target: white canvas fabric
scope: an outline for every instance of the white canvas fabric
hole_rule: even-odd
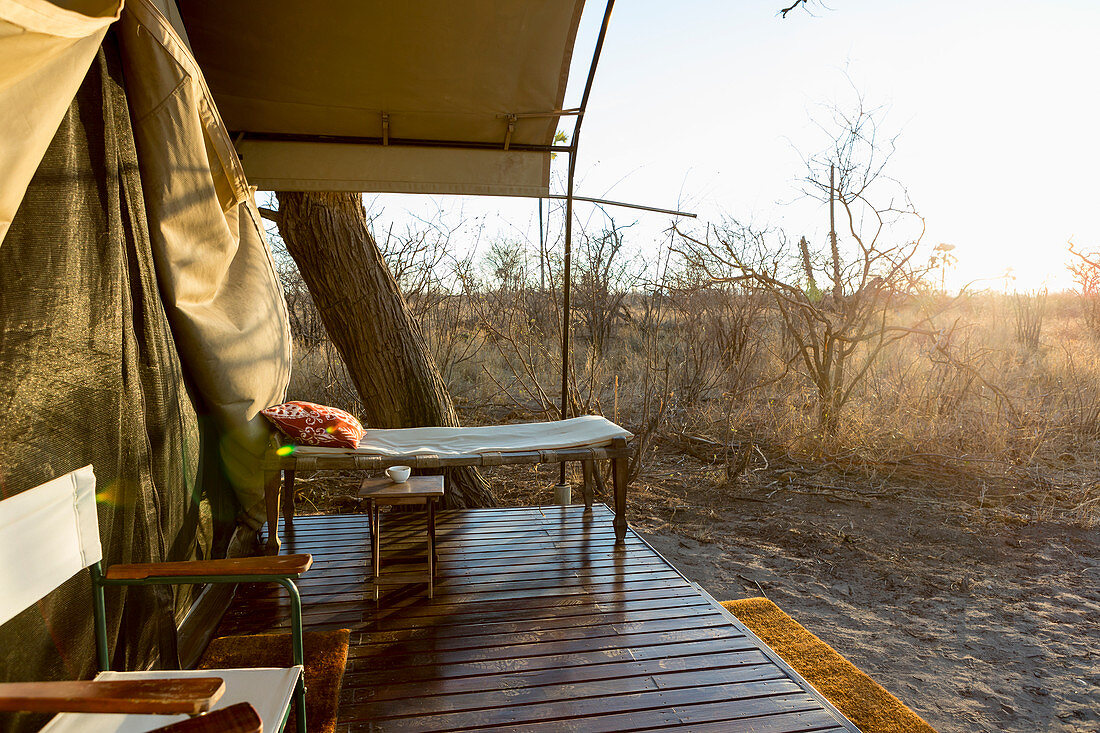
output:
[[[633,438],[630,432],[601,416],[587,415],[560,421],[458,428],[428,427],[366,430],[357,450],[303,446],[297,446],[293,454],[299,457],[313,455],[380,455],[389,457],[405,455],[465,455],[498,452],[502,453],[607,446],[615,438]]]
[[[224,680],[226,691],[212,709],[217,710],[242,702],[248,702],[255,708],[262,721],[264,731],[278,731],[284,715],[290,705],[296,683],[302,672],[301,665],[288,668],[270,668],[121,672],[101,672],[95,680],[106,681],[141,679],[175,679],[187,677],[217,677]],[[187,719],[185,715],[66,714],[57,715],[42,729],[43,733],[142,733]]]
[[[239,147],[250,181],[263,190],[316,191],[357,191],[424,194],[497,195],[544,197],[549,195],[548,154],[508,150],[467,150],[450,148],[274,141],[244,139]]]
[[[91,466],[87,466],[0,502],[0,625],[32,605],[78,572],[100,560],[102,555],[96,509],[95,478]]]
[[[583,0],[495,0],[394,2],[390,0],[329,1],[305,4],[291,0],[244,0],[182,3],[182,13],[170,0],[128,0],[125,13],[119,0],[0,0],[0,194],[0,244],[37,166],[109,25],[123,14],[139,15],[155,5],[188,49],[193,46],[204,74],[172,68],[172,54],[147,67],[129,65],[126,79],[187,76],[179,97],[189,96],[209,78],[218,106],[232,131],[246,133],[240,147],[252,184],[268,189],[542,196],[548,195],[550,153],[515,150],[518,145],[551,145],[560,118],[542,115],[562,108]],[[385,136],[444,144],[430,147],[341,145],[338,137],[377,138]],[[226,155],[216,137],[205,138],[232,180],[242,169],[235,155]],[[317,143],[294,139],[294,135],[326,135],[332,142]],[[447,148],[447,141],[480,144],[478,149]],[[249,139],[249,133],[285,135],[280,140]],[[212,105],[202,114],[222,122]],[[165,37],[149,23],[155,44]],[[518,115],[509,134],[509,113]]]
[[[180,9],[190,42],[230,131],[244,134],[239,149],[251,183],[265,189],[546,196],[551,158],[548,152],[515,150],[516,145],[551,145],[560,118],[525,114],[554,112],[562,107],[583,0],[415,0],[326,0],[306,4],[295,0],[235,0],[231,2],[182,2]],[[341,144],[340,137],[426,141],[430,147]],[[477,149],[447,148],[447,142],[476,143]],[[299,135],[327,137],[326,142],[310,142]],[[518,115],[509,136],[509,114]]]
[[[221,457],[246,514],[259,523],[263,521],[263,476],[259,465],[272,433],[259,411],[284,400],[291,368],[291,336],[283,294],[245,174],[201,72],[184,39],[152,0],[128,0],[117,29],[126,74],[127,88],[157,275],[182,362],[222,430]]]
[[[42,157],[56,132],[110,24],[119,17],[122,0],[89,0],[57,4],[42,0],[0,0],[0,246]]]
[[[258,411],[284,400],[291,366],[289,322],[283,297],[248,181],[201,72],[178,28],[182,26],[174,3],[167,0],[127,0],[124,11],[120,0],[0,0],[0,245],[31,180],[111,23],[116,21],[120,45],[157,276],[182,361],[205,406],[213,412],[223,435],[219,445],[226,470],[248,517],[262,523],[263,491],[260,461],[270,438],[270,429]],[[167,20],[157,7],[170,12]]]

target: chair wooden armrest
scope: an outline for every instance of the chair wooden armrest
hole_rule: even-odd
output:
[[[105,573],[106,580],[141,580],[152,578],[240,576],[266,576],[295,577],[307,571],[312,563],[312,556],[308,554],[287,555],[159,563],[119,564],[110,566]]]
[[[225,691],[224,681],[216,676],[166,679],[138,679],[122,681],[74,681],[0,683],[0,711],[9,712],[19,711],[49,713],[73,712],[78,713],[169,714],[198,715],[209,711]]]
[[[262,733],[263,728],[261,719],[253,706],[245,701],[201,716],[182,721],[157,729],[151,733]]]

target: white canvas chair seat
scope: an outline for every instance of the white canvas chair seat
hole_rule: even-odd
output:
[[[588,415],[559,421],[470,427],[425,427],[394,429],[367,429],[357,449],[302,446],[295,447],[295,456],[379,455],[389,457],[408,455],[436,455],[443,456],[546,451],[608,446],[616,438],[633,438],[630,432],[601,416]]]
[[[0,501],[0,625],[15,616],[79,572],[89,567],[97,641],[98,681],[120,681],[218,677],[224,681],[224,693],[215,701],[208,697],[202,704],[214,702],[212,712],[241,703],[251,704],[267,731],[281,731],[293,699],[296,706],[299,733],[306,733],[300,598],[293,581],[313,563],[309,555],[270,558],[258,563],[236,559],[116,565],[117,575],[111,578],[111,568],[104,575],[96,505],[95,478],[91,465]],[[287,588],[292,601],[292,651],[297,665],[286,668],[109,672],[110,659],[105,627],[104,586],[123,585],[192,583],[197,582],[275,582]],[[54,717],[44,730],[82,732],[118,731],[137,732],[149,731],[186,719],[186,715],[144,714],[147,707],[128,714],[66,712]],[[0,711],[90,709],[84,701],[95,697],[78,695],[53,708],[15,707],[26,702],[17,682],[0,684]]]
[[[225,681],[226,691],[211,711],[216,711],[241,702],[250,702],[261,718],[264,731],[280,731],[284,715],[290,704],[302,667],[295,666],[288,668],[258,668],[178,671],[102,672],[95,677],[96,681],[106,681],[136,679],[172,679],[186,677],[218,677]],[[183,715],[134,715],[65,713],[56,716],[42,729],[43,733],[144,733],[188,718]]]

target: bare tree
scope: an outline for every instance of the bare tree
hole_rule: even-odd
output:
[[[1100,336],[1100,252],[1096,251],[1082,252],[1073,243],[1069,241],[1068,252],[1074,256],[1067,266],[1073,278],[1079,294],[1082,298],[1083,312],[1086,327],[1095,336]]]
[[[361,194],[342,193],[278,192],[279,212],[266,212],[277,224],[288,251],[293,256],[334,345],[339,351],[360,396],[367,421],[376,427],[408,427],[422,425],[458,426],[458,418],[422,332],[411,313],[369,229]],[[450,474],[453,490],[448,492],[448,506],[490,506],[494,501],[487,483],[475,469],[452,469]]]
[[[1046,311],[1047,291],[1044,289],[1033,293],[1014,293],[1012,303],[1015,321],[1015,340],[1026,348],[1033,351],[1039,348],[1042,326]]]
[[[584,236],[581,243],[575,280],[576,284],[575,309],[583,325],[591,346],[597,356],[602,355],[618,321],[626,317],[625,301],[638,282],[638,275],[634,270],[634,263],[625,256],[623,235],[624,227],[617,226],[614,220],[609,217],[610,226],[595,237]]]
[[[680,231],[680,252],[689,264],[706,272],[713,282],[738,283],[768,295],[793,347],[785,362],[812,382],[817,398],[819,425],[826,437],[836,436],[842,411],[883,350],[926,325],[931,315],[920,316],[916,325],[891,321],[891,306],[913,292],[927,266],[915,263],[925,224],[901,186],[883,174],[894,148],[894,140],[879,138],[880,110],[867,110],[861,100],[852,113],[833,108],[824,128],[831,139],[825,150],[805,159],[807,170],[802,189],[808,197],[840,206],[841,233],[830,232],[828,244],[814,250],[804,238],[795,246],[782,231],[759,230],[732,220],[722,227],[710,227],[701,237]]]

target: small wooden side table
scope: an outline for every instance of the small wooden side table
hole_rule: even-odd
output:
[[[381,506],[408,505],[426,505],[428,516],[427,529],[428,551],[428,598],[434,598],[434,580],[436,559],[435,542],[435,502],[444,496],[444,476],[411,476],[406,482],[395,483],[387,477],[365,478],[360,485],[359,497],[370,499],[369,517],[372,546],[373,583],[375,601],[379,599],[379,585],[381,565],[380,551],[381,547]]]

